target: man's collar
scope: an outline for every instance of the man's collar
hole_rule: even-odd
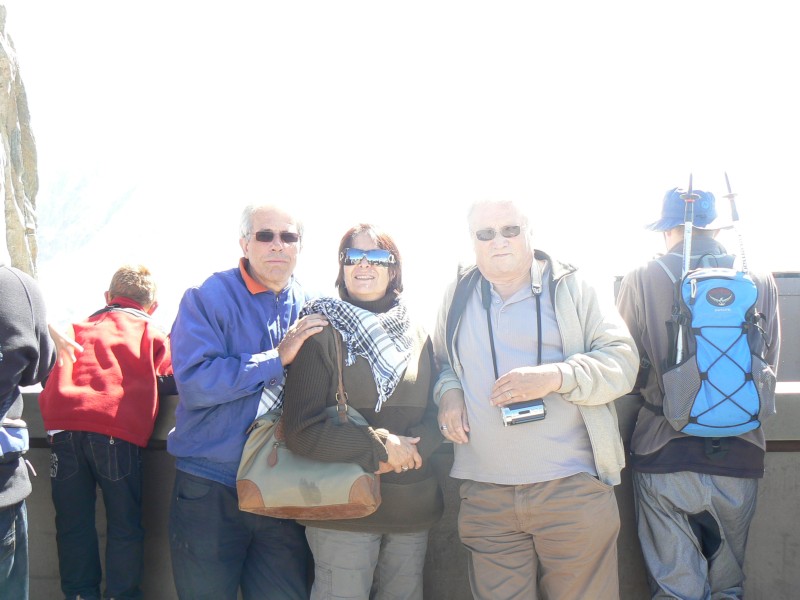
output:
[[[239,271],[249,292],[254,295],[258,293],[267,292],[271,292],[271,291],[252,277],[249,273],[247,267],[249,262],[246,258],[242,257],[239,263]],[[284,288],[275,295],[278,295],[291,286],[294,276],[292,275]]]
[[[550,268],[550,276],[551,281],[555,281],[578,270],[574,265],[560,261],[551,257],[543,251],[537,249],[534,252],[534,259],[544,261],[546,266],[544,267],[543,272],[547,269],[548,264]]]
[[[693,257],[708,253],[719,254],[727,254],[727,250],[720,242],[713,238],[707,237],[693,237],[691,244],[691,254]],[[683,239],[668,250],[668,254],[672,254],[683,255]]]
[[[109,306],[114,305],[119,306],[123,308],[132,308],[140,310],[146,312],[143,306],[135,301],[125,296],[113,296],[108,304]]]

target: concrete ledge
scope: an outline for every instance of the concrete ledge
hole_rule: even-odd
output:
[[[776,406],[777,414],[766,422],[764,426],[766,438],[770,441],[800,441],[800,382],[779,382],[777,386]],[[155,449],[163,448],[169,432],[174,427],[175,421],[174,413],[179,399],[178,396],[166,396],[160,400],[160,408],[149,447]],[[641,402],[638,395],[626,395],[616,400],[616,405],[621,433],[624,440],[629,441]],[[36,393],[27,393],[25,397],[25,416],[32,442],[37,441],[36,447],[46,447],[45,433]],[[40,445],[44,440],[45,446]]]
[[[800,524],[797,520],[797,499],[800,495],[800,462],[796,453],[800,445],[800,384],[781,385],[778,400],[778,416],[770,420],[765,427],[770,444],[792,444],[792,450],[767,453],[766,472],[759,494],[759,509],[752,527],[746,562],[748,599],[793,599],[800,585]],[[173,600],[177,597],[173,587],[169,555],[168,512],[174,476],[174,460],[165,450],[166,436],[174,424],[174,412],[178,397],[163,398],[154,434],[143,456],[144,484],[145,568],[144,597],[150,600]],[[39,475],[33,482],[34,490],[28,501],[31,556],[31,598],[57,598],[60,594],[55,539],[54,514],[50,497],[49,454],[36,394],[25,394],[25,418],[29,423],[32,449],[27,456]],[[431,458],[445,494],[445,514],[431,531],[425,574],[425,597],[438,600],[460,600],[471,597],[467,577],[467,554],[459,540],[457,532],[457,516],[460,499],[458,489],[460,481],[448,477],[453,458],[451,445],[446,444]],[[636,533],[631,476],[626,468],[620,485],[615,489],[621,513],[621,529],[618,545],[622,600],[637,600],[648,597],[645,571]],[[639,397],[630,395],[616,400],[620,429],[624,440],[630,439],[639,405]],[[97,528],[103,545],[105,536],[105,515],[101,497],[98,503]]]

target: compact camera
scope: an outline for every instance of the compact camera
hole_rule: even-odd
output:
[[[536,399],[527,401],[518,402],[505,406],[501,407],[501,415],[504,426],[508,426],[541,420],[546,417],[546,408],[543,399]]]

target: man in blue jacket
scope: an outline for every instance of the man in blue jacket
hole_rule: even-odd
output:
[[[305,340],[328,324],[320,314],[297,318],[308,296],[292,275],[302,243],[303,224],[281,207],[266,205],[247,207],[242,214],[240,245],[244,255],[237,268],[213,274],[201,286],[188,289],[183,298],[171,333],[175,377],[180,398],[176,413],[176,427],[169,433],[168,451],[176,457],[176,477],[169,520],[173,576],[180,599],[236,599],[239,588],[244,600],[308,598],[308,550],[303,528],[294,522],[239,511],[235,479],[246,438],[246,430],[257,416],[281,403],[285,367],[291,363]]]

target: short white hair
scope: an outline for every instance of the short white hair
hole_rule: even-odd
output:
[[[522,220],[521,225],[527,228],[530,222],[529,218],[525,209],[521,206],[519,202],[512,200],[490,199],[482,199],[474,202],[470,205],[467,216],[468,226],[471,230],[473,214],[479,209],[488,206],[507,205],[512,207],[520,216]]]
[[[252,232],[253,214],[260,210],[269,209],[274,209],[289,214],[292,218],[301,240],[304,232],[304,226],[302,221],[296,218],[292,212],[278,205],[272,204],[248,204],[243,210],[240,219],[240,238],[248,238]]]

